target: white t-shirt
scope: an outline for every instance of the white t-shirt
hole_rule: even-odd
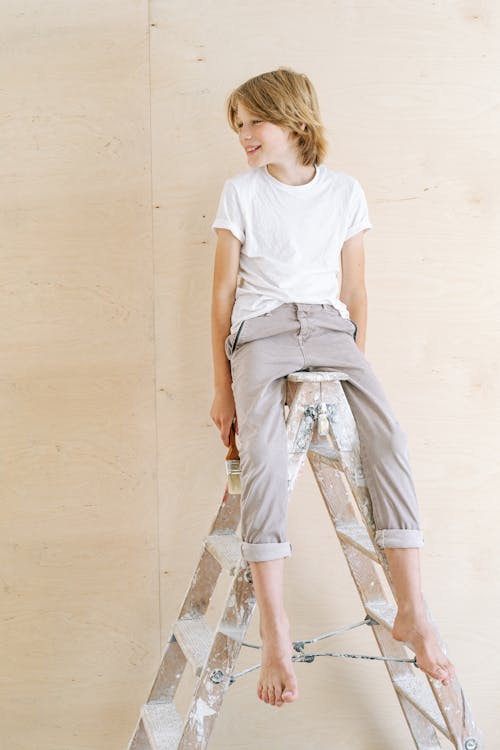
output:
[[[271,175],[265,165],[245,171],[225,180],[212,228],[228,228],[241,243],[239,277],[231,319],[231,333],[235,332],[242,321],[269,311],[285,302],[326,303],[334,305],[345,319],[350,317],[346,305],[338,299],[339,287],[340,255],[343,243],[358,232],[371,229],[366,199],[360,183],[353,177],[345,173],[332,171],[324,165],[316,165],[316,174],[309,183],[297,186],[285,184]]]

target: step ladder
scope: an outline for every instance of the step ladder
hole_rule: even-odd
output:
[[[410,645],[394,640],[391,633],[397,609],[390,569],[384,552],[375,542],[375,529],[370,500],[361,462],[357,428],[341,384],[348,376],[341,371],[305,370],[289,374],[283,382],[289,461],[289,494],[307,456],[335,530],[365,611],[364,623],[370,626],[382,656],[362,657],[383,659],[415,745],[420,750],[440,749],[439,732],[459,750],[485,750],[484,737],[476,725],[457,678],[447,686],[418,669],[415,658],[409,658],[404,646],[412,650]],[[167,643],[159,669],[127,750],[202,750],[206,748],[226,691],[235,679],[233,669],[245,636],[256,603],[250,569],[241,556],[241,539],[237,533],[240,517],[240,496],[228,492],[227,487],[209,534],[204,541],[201,556]],[[215,630],[208,625],[205,615],[222,569],[231,575],[231,584],[223,612]],[[193,668],[195,684],[187,715],[183,721],[174,702],[174,697],[188,661]],[[292,660],[311,661],[316,657],[305,652],[304,641],[293,644],[298,655]],[[446,648],[436,628],[438,642],[446,655]],[[428,608],[424,602],[429,619],[435,626]]]

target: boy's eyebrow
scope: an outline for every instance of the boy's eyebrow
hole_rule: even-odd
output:
[[[262,119],[257,115],[251,115],[249,119]],[[237,117],[235,118],[238,123],[242,121],[241,118]]]

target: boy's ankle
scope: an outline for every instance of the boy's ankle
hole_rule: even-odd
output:
[[[426,614],[424,606],[423,600],[419,602],[405,602],[398,604],[397,611],[399,615],[406,618],[419,619],[426,619]]]
[[[278,634],[276,635],[288,634],[290,627],[289,621],[285,612],[277,617],[263,618],[260,619],[259,632],[261,637],[264,635],[268,636]]]

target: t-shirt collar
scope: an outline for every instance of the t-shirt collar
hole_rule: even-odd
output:
[[[310,189],[311,187],[315,186],[318,181],[320,169],[319,165],[315,164],[315,174],[309,182],[302,185],[289,185],[277,179],[268,171],[267,164],[262,166],[262,172],[265,178],[266,179],[279,187],[290,192],[296,192]]]

